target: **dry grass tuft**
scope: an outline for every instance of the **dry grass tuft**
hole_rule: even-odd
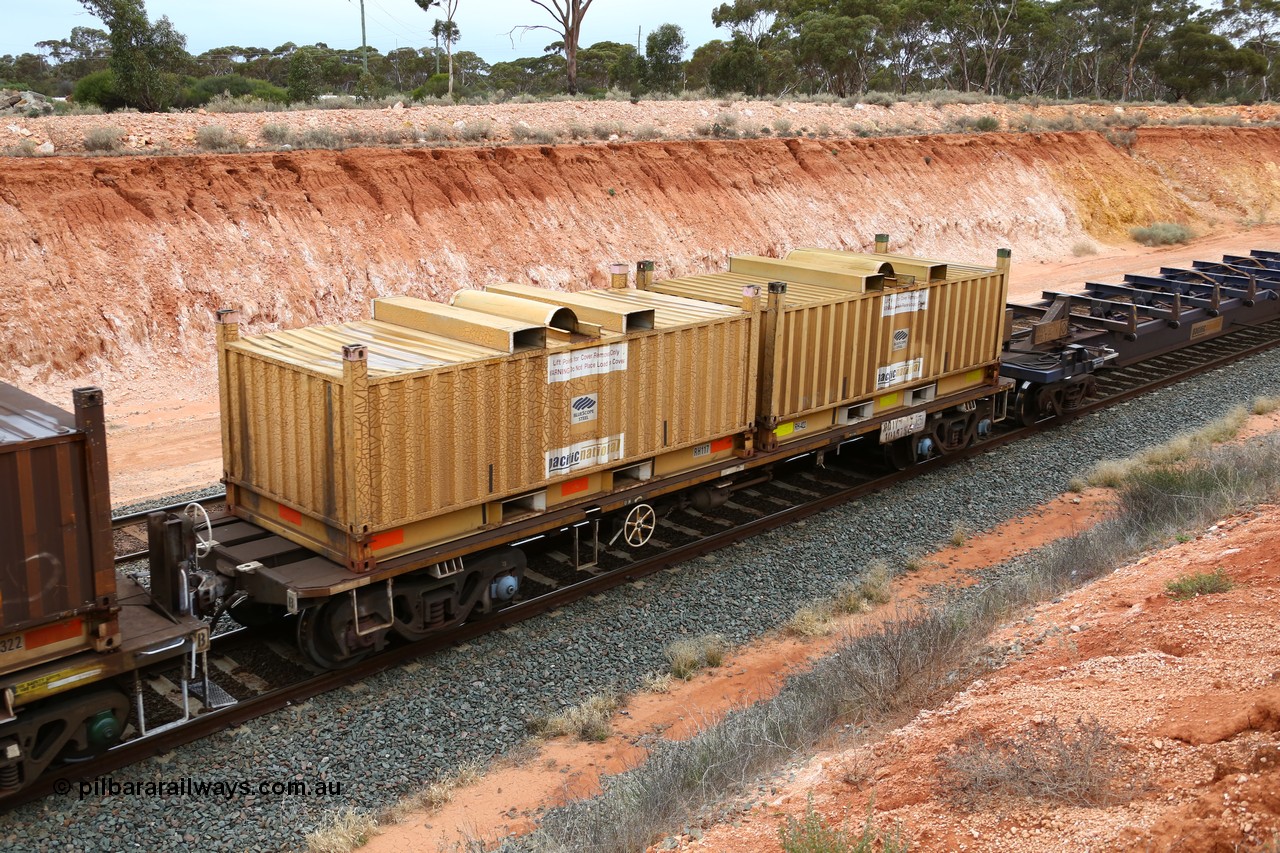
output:
[[[716,667],[722,665],[728,650],[727,643],[723,636],[716,634],[707,634],[695,638],[675,641],[666,648],[665,654],[670,665],[670,672],[674,677],[686,680],[691,679],[696,672],[705,667]]]
[[[613,694],[598,694],[589,697],[580,704],[569,709],[558,715],[536,721],[531,726],[537,735],[547,737],[572,736],[584,741],[603,742],[612,734],[611,720],[614,713],[620,706],[620,698]]]
[[[369,815],[350,808],[333,816],[328,824],[306,836],[307,850],[311,853],[346,853],[366,843],[377,829],[377,822]]]
[[[943,781],[953,798],[970,807],[991,796],[1004,795],[1039,801],[1049,800],[1076,806],[1106,806],[1118,801],[1112,785],[1123,768],[1122,748],[1114,734],[1094,718],[1079,718],[1072,726],[1062,726],[1055,717],[1012,736],[990,736],[974,731],[960,741],[954,752],[942,757]]]
[[[452,775],[441,778],[424,789],[415,793],[404,797],[388,808],[378,817],[377,824],[386,825],[401,822],[413,814],[424,811],[432,811],[440,808],[449,803],[457,790],[474,784],[482,778],[485,769],[481,764],[469,762],[459,766]]]
[[[1256,399],[1252,405],[1251,410],[1252,414],[1257,415],[1264,415],[1269,414],[1280,408],[1280,397],[1263,396]]]

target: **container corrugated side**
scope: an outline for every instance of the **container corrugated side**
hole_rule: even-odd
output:
[[[770,400],[761,400],[761,416],[782,422],[833,406],[858,402],[895,389],[930,383],[957,373],[973,373],[992,364],[999,358],[1001,325],[1003,318],[1003,281],[999,273],[962,280],[936,281],[929,284],[791,305],[783,311],[781,336],[773,366],[774,378]],[[985,374],[973,376],[973,386],[987,381]]]
[[[374,322],[324,329],[324,340],[296,333],[274,333],[276,345],[313,348],[321,366],[307,368],[277,357],[256,338],[228,341],[221,351],[226,478],[230,486],[248,493],[235,500],[239,512],[338,560],[353,552],[352,545],[389,529],[469,507],[478,507],[475,523],[483,525],[485,504],[650,456],[748,430],[753,421],[753,396],[746,370],[754,344],[754,314],[736,313],[717,320],[508,354],[485,351],[482,357],[406,372],[378,367],[380,343],[392,335],[406,349],[423,348],[429,335]],[[338,373],[336,351],[342,341],[367,342],[369,353],[367,390],[356,389]],[[574,402],[592,397],[591,419],[575,418]],[[574,370],[577,363],[606,364],[603,372]],[[267,497],[277,508],[251,497]]]
[[[21,440],[0,440],[0,544],[0,673],[93,648],[110,649],[118,639],[115,605],[114,553],[111,548],[101,393],[95,389],[76,392],[80,422],[46,404],[37,410],[32,397],[0,383],[0,418],[16,426],[0,433],[14,439],[18,420],[55,413],[58,420],[46,419],[47,429],[30,430]]]
[[[786,293],[772,295],[762,324],[759,414],[765,427],[838,406],[867,400],[882,392],[934,382],[943,377],[969,373],[972,386],[990,381],[983,368],[995,363],[999,355],[1005,296],[1005,274],[995,269],[957,266],[949,278],[862,293],[818,284],[789,282]],[[765,279],[732,273],[717,273],[660,281],[651,286],[655,291],[730,304],[743,286],[767,286]],[[773,269],[777,280],[787,282],[784,268]],[[772,351],[767,338],[777,322]],[[806,268],[822,264],[820,257],[807,263]]]

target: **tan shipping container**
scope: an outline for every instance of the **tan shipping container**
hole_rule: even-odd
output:
[[[234,512],[361,572],[395,556],[654,476],[678,458],[695,467],[733,456],[753,425],[758,309],[739,298],[729,307],[629,289],[568,294],[505,285],[458,293],[452,307],[409,297],[376,300],[370,321],[283,331],[241,338],[232,312],[224,312],[219,327],[225,478]]]
[[[779,441],[794,440],[827,428],[923,403],[939,397],[996,382],[1007,286],[1006,269],[950,264],[905,256],[798,249],[784,260],[750,257],[730,259],[730,272],[670,279],[650,286],[658,292],[730,304],[746,285],[770,289],[770,282],[785,282],[785,292],[773,292],[762,325],[758,413],[761,427]]]

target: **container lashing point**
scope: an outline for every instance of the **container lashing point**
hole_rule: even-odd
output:
[[[614,263],[610,265],[611,287],[614,289],[626,289],[629,285],[629,279],[628,268],[625,263]]]
[[[886,233],[880,233],[875,235],[875,243],[874,252],[877,254],[885,254],[888,252],[889,244],[889,235]]]
[[[653,282],[655,264],[652,260],[641,260],[636,262],[636,276],[635,285],[638,290],[646,290]]]
[[[367,360],[367,346],[362,344],[350,344],[343,346],[342,352],[344,361],[363,361]]]

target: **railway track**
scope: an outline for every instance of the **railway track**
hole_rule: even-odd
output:
[[[288,624],[267,629],[216,629],[209,657],[212,680],[207,692],[201,682],[187,681],[195,713],[185,722],[179,709],[181,674],[176,669],[149,674],[142,685],[148,727],[161,730],[129,739],[93,761],[58,768],[3,804],[3,810],[49,795],[60,780],[91,779],[402,664],[679,564],[957,461],[1240,360],[1280,345],[1280,320],[1261,326],[1244,328],[1200,345],[1105,373],[1098,381],[1098,396],[1061,419],[1004,429],[979,445],[899,471],[866,469],[864,456],[855,471],[838,456],[819,467],[800,459],[780,465],[773,478],[742,490],[713,516],[685,507],[669,511],[649,544],[632,552],[605,546],[591,570],[575,569],[571,557],[550,547],[530,554],[522,600],[498,612],[419,642],[396,646],[347,670],[319,671],[294,648]],[[145,522],[148,511],[114,518],[119,564],[145,561]],[[224,497],[214,495],[198,502],[215,513]],[[186,503],[162,509],[181,512]]]

